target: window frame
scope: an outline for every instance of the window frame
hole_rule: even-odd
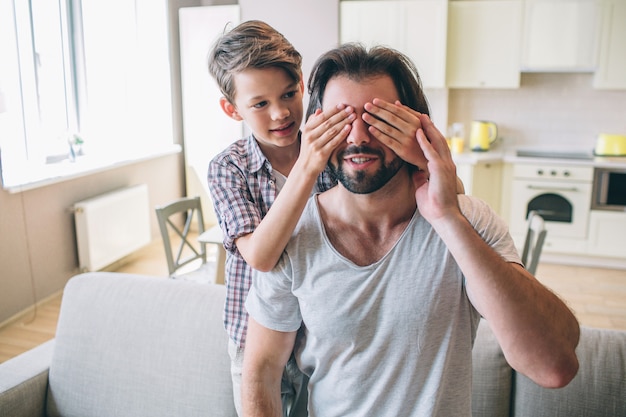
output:
[[[168,46],[167,1],[137,0],[127,9],[136,15],[122,17],[130,24],[126,33],[140,40],[135,50],[141,57],[143,66],[129,73],[137,80],[155,67],[158,71],[158,77],[151,74],[147,85],[141,85],[139,94],[135,94],[126,128],[122,128],[119,137],[112,139],[110,133],[99,135],[92,129],[89,136],[84,138],[86,119],[89,114],[89,88],[83,26],[83,10],[81,0],[57,0],[59,16],[59,32],[63,53],[62,61],[64,78],[65,125],[63,133],[46,131],[40,132],[40,123],[35,30],[27,25],[34,23],[32,6],[39,1],[50,2],[50,0],[1,0],[0,13],[11,12],[13,20],[13,30],[4,41],[5,57],[15,53],[15,69],[0,72],[0,91],[6,100],[6,112],[0,116],[0,153],[0,171],[3,188],[11,192],[18,192],[139,161],[180,152],[182,148],[174,143],[170,67]],[[140,94],[154,86],[158,91],[158,102],[155,106],[155,127],[146,126],[146,138],[140,134],[142,127],[133,124],[146,123],[152,113],[142,108],[155,98]],[[152,11],[160,24],[145,25],[148,16],[152,21]],[[102,120],[107,116],[101,112],[97,116]],[[157,52],[142,52],[146,47]],[[9,18],[5,16],[2,23],[7,23]],[[14,51],[10,45],[11,41],[15,43]],[[118,9],[112,9],[111,13],[118,13]]]

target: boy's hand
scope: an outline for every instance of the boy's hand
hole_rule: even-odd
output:
[[[309,117],[302,131],[300,154],[298,161],[305,164],[305,168],[316,175],[323,171],[332,152],[341,142],[345,140],[351,128],[351,124],[355,118],[354,108],[350,106],[340,105],[335,108],[329,109],[323,112],[321,109],[317,109],[315,113]]]
[[[366,103],[365,106],[366,113],[362,114],[362,118],[369,126],[369,132],[378,140],[392,150],[405,161],[418,167],[422,170],[427,170],[427,161],[421,148],[416,140],[416,132],[421,128],[420,113],[404,105],[397,101],[393,104],[380,99],[375,99],[370,103]]]

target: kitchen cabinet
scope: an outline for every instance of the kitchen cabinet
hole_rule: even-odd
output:
[[[592,210],[590,214],[589,225],[588,254],[606,257],[616,257],[626,259],[626,252],[624,242],[624,238],[626,235],[626,212]]]
[[[448,19],[447,71],[447,85],[451,88],[520,88],[520,61],[523,5],[521,0],[471,0],[469,1],[453,1],[449,2]]]
[[[447,16],[448,4],[447,0],[396,0],[388,1],[381,0],[377,1],[340,1],[340,43],[356,41],[369,46],[382,44],[396,49],[407,55],[416,65],[425,88],[445,88],[445,82],[447,23]]]
[[[500,214],[500,206],[502,182],[502,164],[499,162],[480,162],[476,163],[457,163],[457,175],[463,183],[465,188],[465,193],[479,198],[487,202],[493,210]]]
[[[600,89],[626,89],[626,1],[622,0],[606,0],[600,2],[602,19],[598,64],[593,82],[594,87]]]
[[[525,0],[524,15],[522,69],[527,71],[558,72],[591,72],[595,70],[598,38],[597,34],[600,27],[600,15],[597,0]]]

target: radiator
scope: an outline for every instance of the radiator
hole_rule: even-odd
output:
[[[148,198],[148,187],[144,184],[118,190],[75,203],[74,212],[79,263],[80,270],[84,272],[100,270],[150,243],[150,212]]]

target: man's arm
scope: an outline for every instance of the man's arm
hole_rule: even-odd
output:
[[[281,386],[281,379],[284,368],[294,347],[296,332],[282,332],[271,330],[262,326],[251,317],[249,318],[246,345],[244,352],[244,356],[242,376],[242,408],[244,417],[282,417]]]
[[[418,177],[416,199],[421,213],[430,223],[445,243],[463,272],[466,279],[469,297],[474,306],[490,324],[510,365],[544,387],[563,387],[577,374],[578,363],[575,351],[579,337],[579,324],[570,310],[558,297],[541,284],[520,265],[507,262],[484,241],[460,211],[454,189],[454,170],[449,166],[450,153],[444,138],[427,117],[422,117],[423,131],[418,132],[417,139],[428,161],[430,178]]]
[[[262,271],[269,271],[274,267],[287,244],[305,206],[318,176],[324,169],[331,153],[346,137],[350,130],[350,124],[354,118],[354,111],[352,107],[339,107],[323,113],[320,110],[309,118],[303,130],[300,154],[286,181],[285,185],[265,217],[252,233],[239,237],[236,241],[237,248],[245,260],[252,268]]]

